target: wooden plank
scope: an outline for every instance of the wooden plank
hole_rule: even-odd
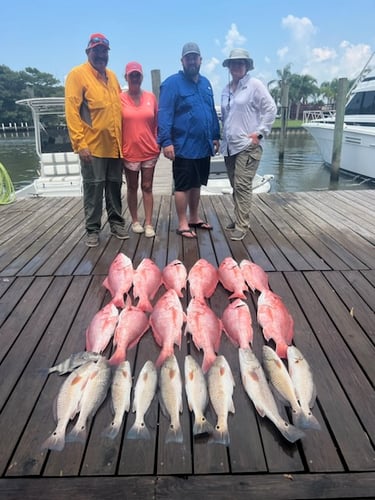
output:
[[[299,252],[309,264],[311,268],[318,270],[326,270],[330,269],[329,265],[322,259],[314,249],[315,245],[317,244],[317,240],[313,234],[300,222],[299,218],[293,216],[290,212],[288,203],[285,199],[274,194],[270,195],[262,195],[260,198],[263,204],[259,204],[261,210],[267,213],[271,220],[275,220],[280,230],[282,230],[288,239],[292,240]],[[318,243],[318,248],[322,245]]]
[[[286,474],[232,475],[204,475],[184,477],[165,476],[123,477],[109,478],[103,477],[81,478],[58,478],[42,479],[36,478],[0,479],[0,492],[3,500],[17,500],[22,497],[31,500],[64,500],[70,496],[78,500],[94,499],[109,500],[120,498],[141,498],[147,500],[158,500],[176,498],[187,500],[203,498],[219,500],[227,500],[229,491],[237,500],[268,500],[274,496],[276,491],[278,500],[317,500],[323,497],[327,499],[356,499],[373,498],[375,489],[375,472],[366,473],[326,474],[302,474],[290,475]]]
[[[366,436],[356,413],[343,389],[350,390],[354,379],[353,374],[347,370],[347,365],[356,370],[356,375],[363,379],[363,374],[358,370],[353,362],[353,358],[342,339],[325,312],[313,291],[307,287],[305,279],[299,274],[289,272],[287,279],[291,288],[298,299],[299,304],[314,332],[303,344],[302,352],[311,363],[316,382],[318,396],[331,430],[349,470],[353,471],[364,470],[372,470],[374,458],[374,451]],[[298,348],[302,330],[296,324],[295,342]],[[311,283],[314,272],[309,272]],[[321,348],[316,344],[315,335],[318,340]],[[366,405],[366,401],[361,400],[360,405]],[[356,401],[356,394],[351,394]],[[359,388],[356,384],[354,392]],[[316,345],[313,350],[310,345]]]

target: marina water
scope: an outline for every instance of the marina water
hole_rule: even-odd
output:
[[[330,184],[330,171],[323,163],[317,145],[310,135],[303,131],[290,129],[285,142],[284,159],[279,161],[279,133],[273,133],[265,142],[264,152],[258,172],[260,174],[270,174],[274,175],[271,192],[301,192],[313,190],[342,189],[375,189],[375,180],[367,182],[341,173],[337,184]],[[8,171],[16,190],[29,184],[38,176],[38,160],[35,150],[34,136],[31,132],[29,135],[25,134],[13,135],[8,134],[0,136],[0,161]]]

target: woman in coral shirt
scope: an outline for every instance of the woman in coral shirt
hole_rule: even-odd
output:
[[[153,195],[152,191],[155,166],[161,151],[156,141],[157,131],[157,100],[153,93],[142,90],[143,72],[141,64],[137,62],[129,62],[125,69],[125,79],[128,84],[128,90],[121,94],[122,122],[122,147],[127,185],[127,201],[132,220],[132,230],[136,233],[144,233],[146,237],[154,237],[155,233],[152,223],[153,201]],[[139,223],[137,209],[137,195],[139,179],[139,172],[141,172],[141,186],[145,216],[144,227]]]

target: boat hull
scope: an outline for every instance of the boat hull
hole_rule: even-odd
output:
[[[375,127],[352,126],[344,125],[342,141],[342,147],[340,165],[341,170],[366,178],[375,178]],[[332,158],[334,134],[334,124],[329,123],[309,122],[302,126],[309,132],[316,142],[321,153],[324,163],[331,166],[332,162]]]

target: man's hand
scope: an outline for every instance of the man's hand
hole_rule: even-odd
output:
[[[175,158],[174,146],[172,145],[168,145],[170,146],[163,147],[163,153],[165,157],[173,161]]]
[[[82,162],[87,163],[91,163],[92,161],[92,156],[90,150],[87,148],[85,148],[77,152]]]

